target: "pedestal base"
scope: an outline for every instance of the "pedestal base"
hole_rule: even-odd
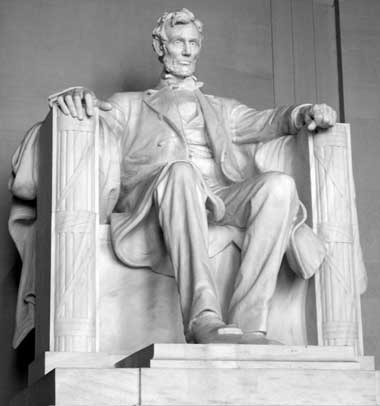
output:
[[[169,406],[244,405],[271,405],[354,406],[365,406],[376,405],[376,372],[373,367],[373,357],[356,357],[351,347],[312,347],[264,346],[211,344],[207,345],[173,344],[155,344],[119,361],[120,356],[88,355],[92,361],[91,368],[80,368],[76,365],[61,367],[57,365],[55,369],[33,383],[12,402],[12,406],[35,406],[114,405]],[[104,362],[109,363],[117,359],[115,366],[104,367]],[[93,360],[99,356],[99,364]],[[73,361],[76,354],[71,354]],[[56,360],[63,359],[57,355]]]

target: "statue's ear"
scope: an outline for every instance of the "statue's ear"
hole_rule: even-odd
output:
[[[164,51],[163,44],[159,38],[155,37],[154,36],[152,43],[154,50],[159,57],[161,57],[164,55]]]

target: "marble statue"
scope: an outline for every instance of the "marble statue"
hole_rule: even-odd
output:
[[[294,272],[307,279],[317,271],[325,256],[325,244],[305,223],[305,208],[299,199],[293,178],[281,172],[263,172],[258,168],[250,168],[250,175],[242,164],[242,147],[255,147],[283,135],[296,135],[303,126],[316,133],[333,126],[336,121],[336,112],[325,104],[305,104],[258,111],[235,100],[202,94],[202,84],[194,76],[202,45],[202,23],[187,9],[163,14],[153,31],[153,48],[163,66],[161,78],[156,88],[145,91],[116,93],[107,101],[98,100],[93,92],[82,87],[74,87],[50,96],[50,104],[56,103],[64,114],[82,120],[93,115],[96,107],[100,110],[100,128],[102,146],[108,150],[108,158],[100,157],[103,178],[108,180],[100,190],[103,221],[110,221],[113,249],[120,261],[131,267],[149,267],[158,272],[166,273],[161,260],[168,254],[177,284],[186,338],[188,342],[203,343],[223,342],[228,343],[266,344],[273,342],[266,337],[268,313],[282,259],[286,254]],[[209,224],[236,226],[244,231],[240,268],[236,270],[234,286],[227,319],[223,319],[208,250],[207,230]],[[129,239],[141,225],[149,231],[150,251],[144,255],[128,248]],[[13,161],[15,175],[11,184],[13,194],[21,198],[30,192],[29,186],[17,181],[20,176],[20,155],[27,148],[21,146]],[[22,282],[26,286],[33,287],[32,276],[27,275]],[[306,237],[310,243],[298,246],[299,239]],[[22,326],[27,330],[31,324]],[[308,261],[299,260],[308,256]]]

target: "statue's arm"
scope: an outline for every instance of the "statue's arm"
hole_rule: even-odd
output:
[[[310,131],[322,128],[328,128],[334,125],[336,121],[336,113],[331,107],[324,104],[307,104],[287,106],[258,111],[243,104],[235,102],[232,107],[229,120],[232,126],[233,138],[233,142],[238,144],[266,142],[284,135],[295,135],[305,124]]]

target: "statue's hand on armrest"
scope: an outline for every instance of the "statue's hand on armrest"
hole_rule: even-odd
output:
[[[70,115],[81,120],[84,118],[85,114],[90,117],[94,115],[94,108],[97,107],[102,110],[107,111],[112,110],[112,104],[108,102],[99,100],[92,91],[83,87],[72,87],[52,95],[48,99],[50,106],[55,102],[56,102],[62,112],[66,115]]]
[[[302,127],[306,125],[309,131],[317,131],[320,129],[327,129],[335,125],[337,117],[337,113],[333,108],[326,104],[316,104],[312,105],[307,105],[301,106],[297,112],[295,119],[296,127],[300,129]]]

